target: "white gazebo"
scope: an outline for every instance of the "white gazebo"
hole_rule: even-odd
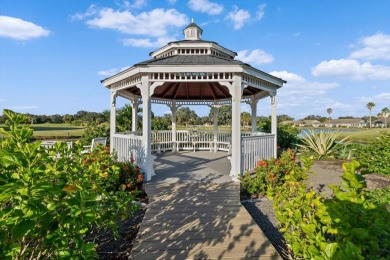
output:
[[[153,165],[155,156],[151,154],[163,150],[171,150],[175,151],[189,149],[194,151],[198,149],[206,149],[212,151],[222,150],[230,153],[231,169],[230,175],[234,178],[245,170],[253,170],[257,161],[263,159],[269,159],[276,156],[276,141],[277,127],[276,100],[277,90],[286,82],[279,78],[273,76],[235,59],[236,53],[214,42],[201,39],[202,29],[193,22],[184,29],[185,40],[171,42],[159,49],[150,53],[152,59],[138,63],[127,69],[109,78],[102,80],[102,84],[110,90],[111,96],[111,116],[110,120],[111,134],[111,152],[116,152],[119,161],[128,161],[132,159],[141,167],[146,176],[146,180],[150,180],[154,174]],[[207,105],[214,111],[214,131],[177,131],[176,126],[176,112],[179,107],[185,105]],[[137,132],[137,114],[133,113],[131,132],[120,133],[116,132],[116,100],[118,96],[129,99],[135,112],[142,103],[142,132]],[[172,113],[172,131],[151,131],[151,103],[168,105]],[[272,129],[271,133],[258,133],[256,127],[256,110],[258,101],[269,96],[271,105]],[[232,104],[232,131],[218,131],[218,108],[225,104]],[[252,116],[252,132],[241,132],[241,103],[246,103],[251,106]]]

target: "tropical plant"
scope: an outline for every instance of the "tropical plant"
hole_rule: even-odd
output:
[[[298,144],[299,149],[300,153],[314,155],[317,159],[324,158],[334,158],[336,152],[345,146],[349,144],[350,141],[347,141],[348,137],[342,138],[344,139],[338,140],[340,138],[341,132],[339,131],[326,132],[321,130],[317,134],[313,129],[309,129],[303,132],[305,136],[302,140],[302,144]]]
[[[241,119],[242,125],[243,127],[247,127],[251,124],[252,120],[252,117],[250,113],[246,112],[242,112],[241,115]]]
[[[381,116],[384,117],[385,121],[385,128],[387,128],[387,118],[388,118],[390,114],[390,110],[386,107],[382,109],[381,112]]]
[[[368,102],[370,103],[367,103],[366,107],[369,111],[370,112],[369,121],[369,127],[371,128],[371,113],[372,109],[376,106],[375,105],[373,102]]]
[[[329,115],[328,121],[329,119],[328,123],[329,121],[329,128],[330,126],[330,122],[331,118],[330,115],[331,115],[333,111],[330,107],[329,109],[328,107],[327,112]]]

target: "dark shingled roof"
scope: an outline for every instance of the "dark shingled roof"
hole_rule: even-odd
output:
[[[196,27],[201,30],[202,33],[203,31],[195,22],[191,22],[189,25],[184,28],[184,30],[191,27]]]
[[[245,65],[249,66],[249,65],[237,60],[229,59],[224,58],[211,55],[174,55],[176,56],[171,56],[149,60],[135,64],[135,66],[142,65]]]

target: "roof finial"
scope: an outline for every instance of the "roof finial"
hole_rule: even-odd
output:
[[[192,17],[192,22],[193,24],[194,20]]]

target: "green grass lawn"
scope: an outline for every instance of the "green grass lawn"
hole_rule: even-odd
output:
[[[33,135],[35,138],[44,137],[79,137],[83,134],[85,127],[83,126],[74,126],[66,124],[37,124],[33,125],[29,125],[33,131]],[[4,130],[8,130],[4,125],[0,125],[0,127],[6,129]]]
[[[341,134],[341,136],[342,138],[348,136],[350,137],[350,140],[354,141],[352,142],[363,143],[368,143],[372,142],[376,138],[380,136],[382,132],[388,132],[386,133],[390,134],[390,128],[385,129],[381,128],[373,128],[371,129],[362,129],[358,131],[350,132],[346,132]]]

